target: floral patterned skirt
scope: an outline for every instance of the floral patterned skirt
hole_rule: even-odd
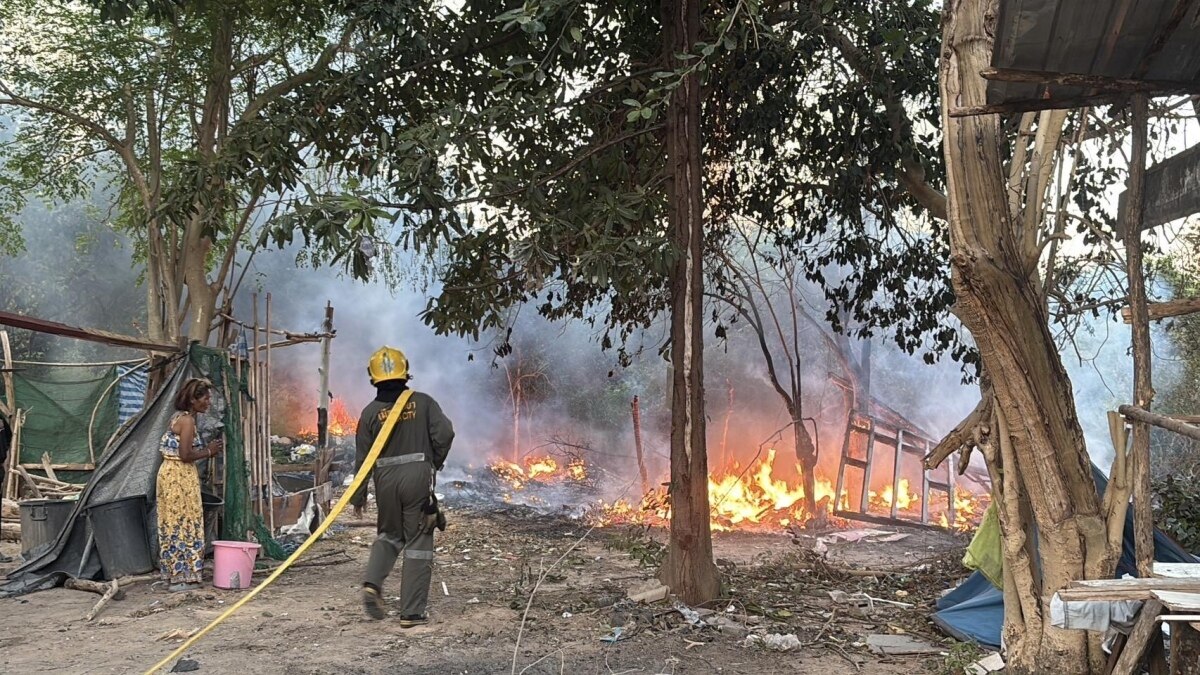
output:
[[[157,518],[159,545],[160,573],[172,583],[200,583],[203,563],[204,531],[199,475],[194,464],[164,457],[157,476]]]

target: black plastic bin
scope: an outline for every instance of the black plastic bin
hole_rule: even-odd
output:
[[[96,550],[99,555],[105,579],[110,580],[124,576],[151,572],[155,567],[148,543],[146,520],[146,498],[139,495],[94,505],[87,508],[87,517],[92,530]]]
[[[219,539],[218,526],[218,519],[224,503],[221,498],[202,489],[201,493],[205,538],[205,556],[209,555],[212,550],[212,541]]]
[[[19,502],[19,512],[21,527],[21,536],[22,556],[28,560],[32,551],[43,544],[54,540],[67,522],[77,502],[73,500],[40,499]]]

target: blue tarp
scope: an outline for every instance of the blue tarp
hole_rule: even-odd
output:
[[[945,632],[958,640],[974,642],[984,646],[999,648],[1004,609],[1002,591],[993,586],[981,573],[975,572],[963,583],[938,601],[933,620]],[[1196,562],[1197,558],[1185,551],[1174,541],[1156,529],[1154,534],[1155,548],[1155,560],[1161,562]],[[1136,576],[1133,537],[1133,511],[1132,506],[1127,510],[1124,532],[1124,543],[1122,555],[1118,563],[1116,578],[1127,574]],[[1092,471],[1098,490],[1102,494],[1107,485],[1107,478],[1092,464]]]

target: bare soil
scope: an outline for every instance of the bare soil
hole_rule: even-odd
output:
[[[833,543],[823,556],[811,552],[812,539],[779,534],[717,533],[715,545],[727,596],[701,610],[707,623],[723,623],[722,629],[693,626],[667,602],[636,606],[625,596],[654,585],[652,567],[663,533],[621,529],[589,529],[577,521],[512,509],[486,512],[454,511],[448,531],[439,535],[428,626],[401,630],[395,617],[373,622],[362,613],[357,590],[374,529],[339,526],[271,587],[195,645],[184,656],[199,663],[199,673],[366,674],[589,673],[810,673],[824,675],[938,672],[945,666],[941,654],[889,657],[872,654],[861,641],[870,633],[909,633],[947,650],[949,646],[927,620],[934,599],[966,574],[957,564],[965,541],[961,535],[922,529],[884,528],[909,534],[904,540],[885,543]],[[173,595],[145,583],[127,587],[124,600],[112,602],[90,623],[82,619],[100,596],[62,588],[0,601],[6,627],[0,639],[0,673],[141,673],[176,648],[184,636],[206,625],[244,594],[218,588]],[[747,634],[796,634],[803,647],[779,653],[743,643]],[[861,610],[830,600],[829,589],[915,604],[911,609],[882,603]],[[846,568],[894,570],[874,577],[845,573]],[[620,641],[603,642],[615,625],[623,628]],[[0,550],[13,556],[19,547],[6,541]],[[398,575],[384,594],[397,595]]]

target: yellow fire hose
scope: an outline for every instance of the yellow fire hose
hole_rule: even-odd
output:
[[[260,584],[210,623],[190,638],[169,655],[146,671],[144,675],[152,675],[166,666],[255,597],[277,579],[323,535],[347,505],[352,497],[368,476],[399,418],[400,414],[413,392],[409,390],[404,392],[393,407],[361,467],[350,486],[333,508],[328,516],[312,534],[277,568]]]

